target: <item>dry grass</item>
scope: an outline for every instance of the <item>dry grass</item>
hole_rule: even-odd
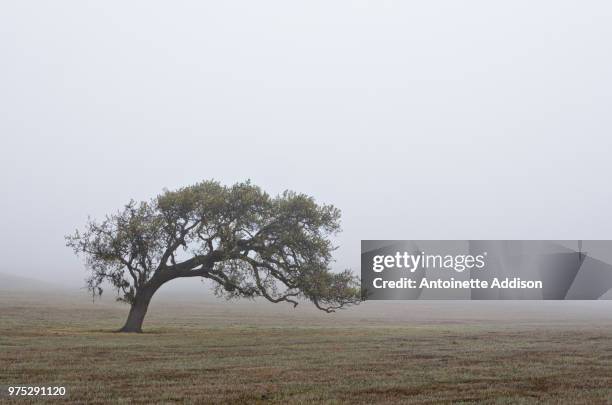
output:
[[[113,334],[125,316],[126,308],[105,302],[93,305],[80,296],[29,296],[6,294],[0,295],[0,385],[17,384],[66,385],[70,396],[62,403],[171,403],[409,403],[608,403],[612,402],[612,307],[609,303],[576,304],[518,303],[370,303],[340,314],[328,315],[305,308],[294,311],[282,306],[187,301],[177,302],[164,296],[153,303],[144,335]]]

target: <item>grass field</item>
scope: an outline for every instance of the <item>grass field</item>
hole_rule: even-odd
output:
[[[417,302],[369,303],[329,316],[304,305],[295,310],[287,306],[246,302],[236,303],[164,296],[154,298],[143,334],[119,334],[111,332],[122,324],[128,308],[111,302],[110,297],[95,304],[82,295],[2,292],[0,296],[0,385],[64,385],[70,396],[61,403],[172,403],[439,403],[612,403],[612,302]],[[27,403],[21,397],[13,403]]]

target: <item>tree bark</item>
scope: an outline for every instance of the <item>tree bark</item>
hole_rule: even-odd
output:
[[[123,327],[117,332],[122,332],[141,333],[144,319],[148,309],[149,304],[153,295],[162,284],[157,285],[151,285],[143,287],[136,295],[130,309],[128,317]]]

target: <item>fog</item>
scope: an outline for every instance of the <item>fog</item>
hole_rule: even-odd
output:
[[[309,193],[319,201],[334,204],[343,211],[343,233],[339,235],[336,267],[359,269],[360,239],[610,239],[612,227],[611,199],[612,101],[612,5],[603,1],[423,2],[365,1],[209,1],[139,2],[99,1],[28,2],[13,0],[0,4],[0,242],[2,257],[0,272],[79,286],[86,275],[82,260],[65,247],[64,236],[85,223],[89,214],[96,219],[117,209],[131,199],[149,199],[166,187],[171,189],[213,178],[227,184],[248,179],[273,194],[289,189]]]

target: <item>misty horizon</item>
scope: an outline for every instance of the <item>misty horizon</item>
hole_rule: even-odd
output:
[[[361,239],[610,239],[612,216],[609,209],[612,138],[610,113],[612,57],[607,49],[612,27],[608,22],[612,9],[607,3],[515,2],[508,4],[399,4],[388,2],[310,2],[297,7],[274,1],[274,14],[254,3],[180,3],[146,2],[147,6],[112,2],[73,2],[61,9],[52,4],[10,2],[0,14],[2,59],[0,66],[1,156],[0,242],[4,258],[0,272],[80,287],[87,274],[83,262],[65,246],[64,236],[85,225],[88,216],[99,219],[119,209],[131,199],[148,200],[161,192],[213,178],[227,185],[248,179],[273,196],[288,188],[341,208],[343,232],[338,235],[335,270],[350,268],[358,272]]]

